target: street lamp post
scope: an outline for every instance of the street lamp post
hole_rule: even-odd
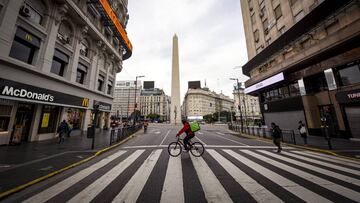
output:
[[[136,76],[135,87],[134,102],[134,126],[136,121],[136,116],[137,102],[136,98],[137,86],[137,79],[139,78],[146,77],[142,75],[143,76]]]
[[[230,78],[230,80],[236,80],[237,84],[237,88],[239,103],[238,107],[240,112],[240,117],[241,129],[241,133],[243,133],[243,120],[241,106],[240,90],[239,81],[238,83],[238,78]]]

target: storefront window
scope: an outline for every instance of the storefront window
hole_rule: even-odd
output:
[[[8,105],[0,105],[0,132],[7,131],[8,131],[8,127],[10,119],[11,112],[12,108],[12,106]]]
[[[56,106],[44,105],[42,110],[40,123],[38,133],[41,134],[48,133],[52,133],[56,132],[57,126],[57,121],[59,109],[60,108]]]
[[[344,86],[353,84],[360,83],[360,68],[359,64],[357,64],[340,70],[339,69],[338,73],[341,85],[340,83],[340,85]]]
[[[81,129],[82,119],[83,121],[84,110],[71,108],[68,108],[64,110],[67,112],[67,121],[70,126],[74,129]]]

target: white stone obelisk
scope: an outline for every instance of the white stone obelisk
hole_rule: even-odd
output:
[[[178,38],[176,34],[175,34],[173,38],[172,62],[172,74],[171,95],[171,107],[170,118],[171,124],[177,124],[181,123],[181,113],[180,98],[180,94],[179,65],[179,61],[178,42]]]

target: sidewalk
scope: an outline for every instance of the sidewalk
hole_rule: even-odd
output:
[[[97,133],[95,137],[95,149],[91,150],[92,139],[87,138],[86,134],[75,136],[71,136],[62,143],[58,145],[58,139],[26,143],[22,143],[21,145],[13,146],[0,146],[0,194],[11,189],[18,188],[19,186],[49,174],[55,173],[59,170],[81,161],[94,155],[96,151],[110,146],[110,130],[104,130]]]
[[[316,149],[325,150],[335,153],[339,155],[351,157],[360,159],[360,141],[355,141],[346,139],[336,138],[331,138],[330,141],[332,149],[330,151],[328,141],[323,137],[317,136],[308,136],[307,141],[307,145],[304,144],[304,140],[303,139],[299,134],[295,134],[295,145],[291,136],[283,131],[284,141],[284,143],[286,143],[298,146],[312,148]],[[250,133],[244,133],[242,134],[255,138],[264,138],[264,134],[258,134],[254,133],[252,134],[251,132],[255,132],[250,130]],[[271,139],[271,136],[269,132],[265,132],[265,138],[270,139]],[[241,134],[240,133],[240,132],[233,130],[228,129],[237,135]]]

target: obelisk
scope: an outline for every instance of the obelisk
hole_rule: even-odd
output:
[[[181,123],[181,116],[180,95],[180,90],[179,69],[179,61],[178,42],[178,38],[176,34],[175,34],[173,38],[172,62],[172,74],[171,95],[171,107],[170,118],[171,124],[176,124],[174,125]]]

